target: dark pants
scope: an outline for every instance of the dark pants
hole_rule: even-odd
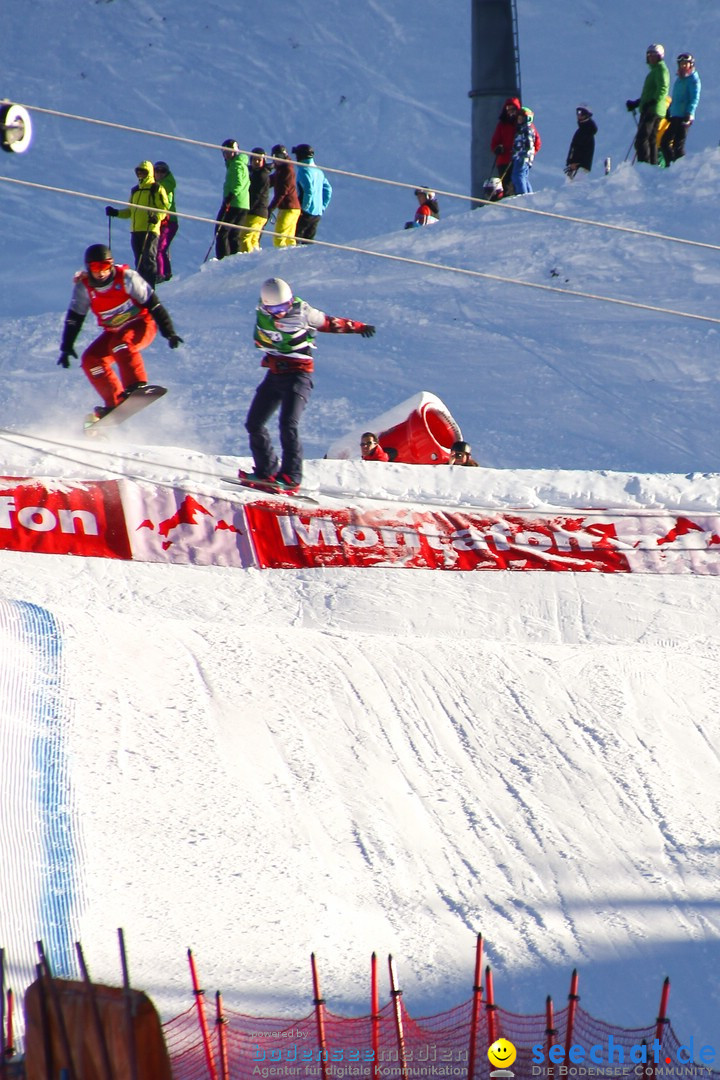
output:
[[[301,242],[314,239],[322,215],[314,215],[302,211],[299,218],[296,228],[295,235],[297,241]]]
[[[303,450],[299,435],[299,423],[313,388],[313,383],[309,373],[303,371],[281,374],[268,373],[257,389],[246,418],[245,425],[257,475],[266,477],[284,473],[293,483],[300,484],[302,477]],[[279,407],[279,425],[282,459],[280,465],[265,424]]]
[[[131,244],[135,260],[135,268],[143,279],[147,281],[153,289],[157,282],[157,255],[159,235],[151,232],[131,232]]]
[[[660,118],[655,112],[645,110],[641,115],[638,126],[635,142],[635,148],[638,162],[646,162],[654,165],[658,164],[658,156],[657,135]]]
[[[688,129],[683,122],[683,117],[670,117],[668,125],[661,139],[661,149],[667,165],[681,157],[685,156],[685,143]]]
[[[244,209],[231,207],[227,210],[221,209],[218,215],[218,224],[215,247],[217,259],[221,259],[229,255],[236,254],[240,251],[241,238],[243,234],[241,229],[226,226],[242,226],[248,212]]]

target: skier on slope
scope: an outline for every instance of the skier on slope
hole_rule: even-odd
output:
[[[95,408],[95,416],[100,419],[121,403],[129,393],[148,383],[141,350],[151,343],[158,328],[173,350],[184,341],[176,333],[170,316],[151,287],[139,273],[126,265],[115,265],[110,249],[103,244],[93,244],[84,252],[85,269],[75,273],[73,291],[65,320],[58,366],[70,368],[70,357],[77,357],[74,345],[89,309],[94,313],[103,331],[83,353],[81,363],[86,376],[103,399],[103,405]],[[119,377],[112,368],[112,363],[117,365]]]
[[[246,482],[293,493],[298,490],[301,482],[303,457],[299,433],[299,423],[312,391],[314,338],[317,332],[346,334],[353,333],[370,339],[375,333],[375,327],[366,323],[328,315],[296,296],[287,282],[279,278],[269,278],[261,287],[254,334],[255,346],[265,351],[260,366],[270,369],[256,391],[248,412],[245,424],[254,461],[254,473],[239,472],[239,477]],[[278,460],[266,424],[279,407],[279,426],[282,457]]]

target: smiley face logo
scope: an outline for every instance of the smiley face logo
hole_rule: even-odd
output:
[[[497,1068],[509,1068],[515,1062],[517,1054],[515,1046],[508,1040],[504,1038],[500,1038],[491,1045],[488,1050],[488,1058],[491,1064]]]

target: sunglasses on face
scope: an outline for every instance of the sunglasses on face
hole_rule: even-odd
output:
[[[93,261],[88,264],[88,269],[93,276],[97,277],[113,269],[114,263],[108,260],[103,261]]]
[[[292,306],[292,300],[281,304],[273,305],[263,305],[264,310],[271,315],[280,315],[288,312]]]
[[[374,442],[370,441],[364,441],[366,442],[361,441],[361,448],[364,448],[371,449],[376,445]]]

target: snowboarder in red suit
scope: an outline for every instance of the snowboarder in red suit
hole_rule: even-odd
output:
[[[139,273],[125,265],[115,265],[110,249],[102,244],[93,244],[85,252],[85,269],[75,274],[73,291],[65,321],[58,365],[69,369],[71,356],[77,358],[74,345],[89,309],[94,313],[103,331],[83,353],[81,365],[85,374],[103,400],[103,406],[96,407],[95,412],[98,417],[104,416],[121,402],[130,392],[148,383],[142,351],[154,338],[158,328],[173,350],[184,341],[175,331],[171,318],[151,287]],[[118,374],[112,368],[117,364]]]

